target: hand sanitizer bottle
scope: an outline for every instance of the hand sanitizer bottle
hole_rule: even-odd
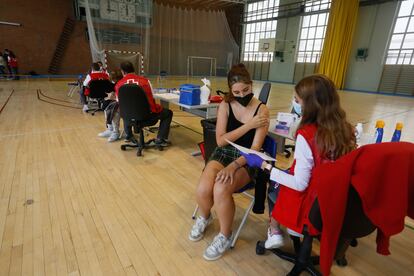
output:
[[[391,142],[399,142],[401,137],[401,133],[403,126],[404,125],[400,122],[399,121],[396,125],[396,127],[394,133],[392,137]]]
[[[373,143],[381,143],[383,138],[384,129],[385,123],[383,120],[378,120],[376,123],[376,127],[375,125],[376,130]]]

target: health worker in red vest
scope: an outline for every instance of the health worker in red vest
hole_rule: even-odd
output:
[[[83,110],[85,113],[88,109],[87,101],[86,100],[86,96],[88,96],[90,92],[89,87],[89,83],[94,80],[109,80],[109,76],[107,72],[105,71],[106,72],[101,71],[101,66],[97,63],[93,63],[91,68],[91,72],[87,75],[83,83],[83,88],[80,93],[80,98],[81,102],[83,105]],[[112,91],[107,91],[110,92]]]
[[[279,185],[279,193],[273,210],[268,233],[268,238],[265,243],[266,248],[276,248],[283,245],[283,238],[279,223],[287,227],[289,234],[301,234],[306,223],[306,216],[313,202],[310,198],[312,187],[310,186],[313,169],[324,163],[333,161],[355,149],[356,143],[354,128],[347,120],[345,111],[341,108],[339,96],[333,82],[327,77],[323,75],[311,75],[301,80],[295,87],[294,98],[292,103],[296,113],[301,114],[302,118],[301,122],[296,133],[296,146],[294,154],[294,162],[288,173],[273,167],[257,155],[253,154],[243,154],[249,166],[259,168],[270,173],[270,179]]]
[[[171,120],[172,122],[173,112],[167,108],[164,108],[160,105],[156,103],[153,97],[153,92],[151,84],[149,80],[145,77],[134,74],[134,67],[132,63],[128,61],[120,63],[120,68],[123,75],[123,78],[116,83],[115,88],[115,94],[118,100],[118,96],[120,87],[126,84],[134,84],[141,87],[144,91],[147,97],[150,107],[151,112],[151,116],[160,120],[158,133],[154,143],[159,146],[166,147],[170,145],[168,138],[169,135]],[[124,123],[124,129],[126,136],[126,141],[130,141],[133,136],[132,127]]]

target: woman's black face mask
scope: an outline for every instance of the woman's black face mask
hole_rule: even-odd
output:
[[[243,106],[246,107],[250,102],[254,95],[255,94],[251,93],[247,95],[246,95],[243,97],[235,97],[235,100]]]

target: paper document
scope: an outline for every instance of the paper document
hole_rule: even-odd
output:
[[[233,146],[241,152],[251,154],[255,154],[262,158],[263,160],[268,161],[275,161],[277,160],[261,152],[256,151],[236,144],[226,139],[225,139],[229,144]]]
[[[161,94],[157,94],[158,98],[166,100],[173,100],[177,99],[177,100],[179,99],[179,95],[178,95],[171,93],[163,93]]]

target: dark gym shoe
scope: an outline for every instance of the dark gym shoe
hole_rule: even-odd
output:
[[[171,145],[171,142],[168,141],[163,139],[155,139],[154,141],[155,145],[163,147],[167,147]]]

